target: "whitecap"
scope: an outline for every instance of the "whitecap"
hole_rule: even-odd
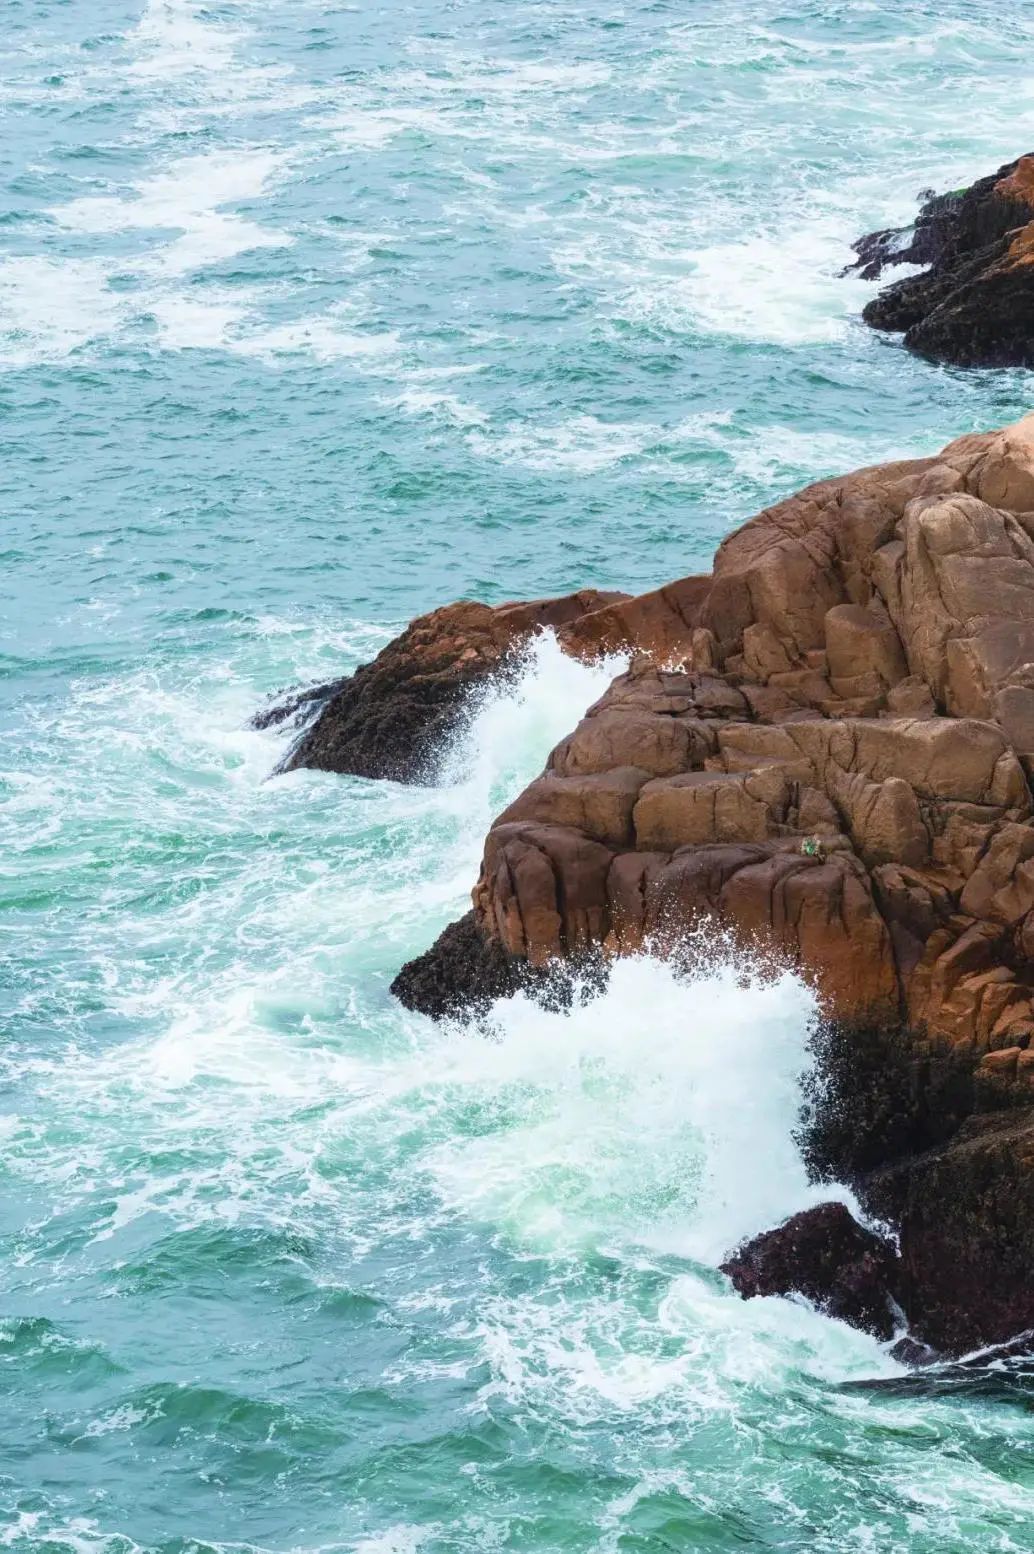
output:
[[[484,426],[488,425],[488,416],[478,408],[445,391],[421,387],[414,384],[395,397],[381,399],[380,403],[414,416],[428,416],[436,420],[442,420],[460,427]]]
[[[140,52],[127,68],[131,75],[162,81],[198,74],[224,75],[235,65],[237,50],[242,37],[241,30],[213,21],[207,7],[194,0],[148,0],[143,13],[129,40]]]
[[[259,147],[229,151],[215,151],[179,160],[133,185],[125,196],[87,196],[52,210],[53,218],[72,231],[115,234],[134,229],[175,231],[182,235],[156,246],[142,259],[134,259],[130,268],[174,275],[185,274],[253,248],[286,246],[293,240],[288,234],[268,229],[247,218],[222,210],[223,206],[261,197],[275,177],[283,174],[290,162],[286,154]]]
[[[587,474],[597,472],[636,455],[657,436],[658,427],[648,424],[604,422],[593,414],[584,413],[553,424],[513,423],[497,432],[472,432],[468,440],[471,450],[480,457],[505,464],[515,464],[538,470],[566,470]]]
[[[40,362],[60,360],[96,340],[117,331],[127,312],[125,297],[109,288],[107,266],[101,260],[8,255],[0,260],[0,362],[9,367],[22,367]]]

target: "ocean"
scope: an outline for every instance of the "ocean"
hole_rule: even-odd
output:
[[[426,789],[306,772],[270,778],[290,734],[247,725],[275,691],[348,673],[418,613],[463,596],[498,602],[594,587],[640,590],[707,566],[720,538],[764,505],[812,480],[1003,424],[1033,407],[1033,375],[932,367],[858,321],[873,284],[838,277],[857,235],[911,217],[919,190],[958,187],[1034,146],[1034,13],[1012,0],[401,0],[6,0],[0,50],[0,720],[0,1544],[20,1554],[703,1554],[754,1549],[834,1554],[954,1554],[1034,1548],[1034,1414],[1023,1386],[941,1388],[908,1377],[877,1342],[791,1300],[739,1301],[716,1266],[737,1241],[816,1199],[794,1140],[814,1001],[794,978],[766,979],[723,951],[689,984],[649,957],[620,964],[605,995],[558,1014],[516,999],[495,1006],[488,1033],[432,1024],[390,998],[391,977],[466,906],[485,830],[621,666],[573,664],[543,637],[511,680],[486,692]]]

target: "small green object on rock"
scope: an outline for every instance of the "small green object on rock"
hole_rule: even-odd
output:
[[[822,848],[820,840],[815,837],[807,837],[803,839],[801,846],[801,851],[805,856],[814,857],[821,856],[822,852]]]

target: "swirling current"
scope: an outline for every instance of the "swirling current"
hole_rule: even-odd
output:
[[[721,536],[767,502],[813,479],[1000,424],[1031,408],[1030,374],[938,369],[858,323],[871,285],[837,278],[857,234],[910,214],[920,188],[958,186],[1034,145],[1033,14],[1014,0],[403,0],[6,0],[0,48],[0,483],[1,499],[0,1543],[20,1554],[443,1554],[756,1550],[937,1554],[1034,1548],[1034,1421],[1025,1371],[910,1379],[876,1342],[790,1300],[739,1301],[715,1267],[732,1243],[813,1199],[794,1140],[812,1007],[807,988],[724,960],[689,984],[650,958],[620,964],[606,995],[554,1014],[517,999],[495,1007],[490,1037],[409,1016],[387,992],[396,969],[464,908],[485,828],[615,671],[572,664],[543,638],[513,680],[488,692],[426,790],[304,772],[270,779],[287,735],[249,730],[248,717],[277,688],[346,673],[418,612],[465,595],[496,602],[590,586],[640,589],[706,566]]]

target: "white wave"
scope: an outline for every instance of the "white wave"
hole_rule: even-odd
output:
[[[501,138],[510,149],[535,147],[575,157],[578,149],[513,121],[513,109],[528,97],[537,98],[543,110],[552,117],[555,102],[562,102],[568,93],[588,91],[611,80],[611,67],[601,62],[567,63],[495,60],[443,54],[440,71],[399,70],[392,73],[389,92],[359,92],[350,87],[329,95],[325,108],[310,122],[323,133],[329,133],[343,150],[378,152],[402,134],[482,143],[487,113]]]
[[[570,1288],[561,1273],[547,1291],[485,1300],[477,1333],[490,1379],[481,1391],[483,1405],[501,1395],[511,1407],[546,1413],[563,1429],[597,1428],[603,1420],[630,1422],[652,1432],[676,1431],[679,1439],[689,1439],[697,1425],[718,1418],[736,1419],[745,1387],[787,1406],[787,1392],[807,1374],[832,1383],[852,1377],[900,1374],[900,1369],[868,1336],[821,1316],[804,1303],[775,1297],[742,1301],[710,1277],[687,1274],[664,1278],[665,1294],[644,1309],[618,1286],[611,1294],[591,1294],[577,1286],[577,1276],[569,1263]],[[637,1270],[647,1277],[659,1268],[643,1259]]]
[[[160,343],[164,349],[229,349],[249,312],[239,293],[221,292],[199,296],[177,294],[152,298],[147,309],[157,323]]]
[[[140,52],[128,67],[131,75],[163,81],[201,73],[225,75],[235,63],[237,51],[242,35],[241,30],[213,21],[208,8],[194,0],[149,0],[130,40]]]
[[[405,1523],[399,1523],[378,1533],[362,1537],[347,1546],[356,1554],[418,1554],[430,1539],[438,1537],[440,1530],[438,1524],[417,1525]]]
[[[838,273],[851,256],[840,234],[830,232],[828,222],[819,220],[800,230],[753,236],[747,242],[723,243],[687,254],[689,274],[648,298],[636,293],[629,300],[629,315],[661,316],[668,325],[680,318],[709,332],[780,344],[822,343],[842,338],[850,330],[857,330],[856,316],[872,291],[868,283],[841,278]]]
[[[380,402],[414,416],[429,416],[435,419],[444,420],[460,427],[485,426],[488,422],[487,414],[448,392],[412,385],[393,398],[383,398]]]
[[[464,816],[467,857],[476,869],[484,834],[495,815],[540,771],[550,750],[574,728],[586,710],[603,694],[617,674],[627,669],[628,655],[615,654],[588,665],[563,653],[552,630],[543,631],[532,640],[513,673],[492,682],[472,700],[470,719],[441,759],[438,792]]]
[[[497,433],[473,432],[468,439],[471,450],[479,456],[489,460],[516,464],[538,470],[560,469],[587,474],[598,472],[637,454],[656,437],[658,429],[654,425],[631,423],[608,423],[591,414],[580,414],[551,425],[516,423]]]
[[[393,375],[401,340],[396,331],[364,332],[354,327],[354,310],[342,305],[283,324],[268,326],[261,318],[266,295],[260,288],[209,288],[202,294],[174,292],[154,293],[144,303],[138,298],[137,306],[156,319],[161,347],[171,350],[200,348],[260,359],[303,355],[322,362],[345,360],[354,363],[357,371],[377,377]]]
[[[322,1131],[286,1129],[283,1151],[269,1153],[269,1121],[333,1095],[339,1110],[367,1112],[414,1088],[409,1064],[388,1067],[360,1010],[357,1052],[324,1039],[354,996],[338,979],[342,953],[406,958],[429,933],[464,909],[487,824],[541,766],[546,754],[608,683],[610,666],[586,667],[564,657],[550,636],[542,637],[511,681],[486,691],[445,761],[440,786],[408,789],[305,772],[266,782],[277,753],[276,737],[241,726],[257,698],[238,674],[214,667],[185,685],[163,685],[147,674],[82,689],[47,729],[47,747],[64,751],[61,762],[24,794],[18,830],[28,844],[56,819],[55,861],[79,828],[109,825],[113,811],[127,818],[126,847],[147,849],[149,835],[210,836],[237,859],[218,893],[196,892],[154,916],[122,913],[109,936],[92,930],[87,955],[119,1016],[160,1031],[102,1054],[79,1052],[37,1067],[54,1103],[86,1125],[75,1171],[60,1154],[46,1154],[46,1131],[21,1118],[10,1168],[42,1173],[60,1197],[89,1197],[109,1151],[119,1147],[122,1107],[132,1107],[142,1149],[170,1134],[210,1139],[198,1166],[120,1178],[94,1225],[94,1237],[106,1241],[146,1214],[161,1213],[187,1224],[213,1218],[231,1223],[267,1204],[303,1161],[308,1196],[319,1205],[325,1198],[316,1167]],[[323,642],[265,624],[259,640],[277,660],[283,653],[319,672]],[[271,825],[296,832],[291,858],[233,840],[262,835]],[[352,662],[382,644],[380,631],[354,633],[347,644]],[[300,1044],[283,1038],[282,1024],[325,1032],[323,1041]],[[148,949],[155,936],[180,950],[153,969]],[[214,964],[190,946],[222,944]],[[385,834],[396,840],[387,854],[378,839]]]
[[[286,246],[293,240],[288,234],[267,229],[255,222],[220,207],[263,196],[272,180],[288,166],[285,154],[258,147],[228,151],[215,151],[185,158],[133,185],[126,197],[88,196],[52,210],[53,217],[71,231],[117,234],[127,230],[160,230],[180,232],[181,236],[156,246],[143,260],[135,259],[132,266],[179,276],[254,248]]]
[[[17,1254],[38,1279],[65,1277],[71,1230],[93,1266],[113,1266],[175,1230],[269,1228],[313,1237],[329,1270],[407,1238],[416,1246],[478,1238],[491,1264],[528,1261],[531,1282],[469,1271],[454,1288],[440,1260],[392,1296],[402,1312],[433,1309],[447,1354],[412,1345],[392,1360],[385,1386],[454,1372],[478,1377],[480,1409],[502,1395],[512,1406],[544,1409],[562,1431],[613,1417],[664,1430],[736,1413],[745,1386],[783,1400],[802,1374],[836,1379],[893,1368],[873,1341],[788,1300],[741,1302],[710,1268],[740,1239],[814,1199],[792,1136],[813,1006],[809,991],[788,975],[768,980],[717,952],[714,966],[687,981],[649,956],[618,963],[606,993],[564,1015],[516,998],[495,1005],[492,1037],[410,1016],[386,997],[386,976],[466,907],[486,828],[624,663],[585,666],[562,655],[551,633],[536,639],[516,673],[484,691],[429,789],[352,781],[313,771],[266,782],[279,741],[241,726],[256,697],[247,681],[286,664],[323,673],[328,652],[344,669],[382,643],[383,630],[333,636],[274,619],[244,637],[233,661],[80,686],[70,705],[40,731],[53,763],[33,798],[63,829],[46,850],[63,882],[65,848],[117,831],[104,913],[60,913],[71,938],[70,972],[135,1038],[52,1046],[44,1053],[4,1051],[0,1062],[34,1099],[4,1138],[5,1170],[45,1200]],[[367,1548],[408,1549],[424,1529],[401,1524],[368,1533]],[[132,1418],[100,1412],[98,1431],[135,1430]],[[33,815],[19,813],[19,833],[31,834]],[[161,847],[176,837],[175,868]]]
[[[395,103],[385,106],[352,102],[334,108],[330,114],[322,114],[314,121],[324,133],[329,132],[341,150],[379,151],[399,135],[409,132],[435,137],[453,135],[472,138],[476,135],[476,127],[455,117],[450,118],[433,107]]]
[[[400,337],[396,331],[364,332],[348,325],[355,323],[355,309],[341,305],[320,314],[309,315],[291,323],[267,327],[258,326],[234,339],[220,342],[228,349],[258,357],[285,354],[305,354],[321,361],[345,359],[363,364],[363,369],[380,375],[389,371],[400,345]]]
[[[29,1512],[19,1511],[11,1522],[0,1534],[0,1546],[17,1547],[23,1540],[30,1541],[30,1549],[37,1551],[41,1546],[75,1554],[121,1554],[145,1554],[145,1549],[125,1533],[102,1531],[94,1518],[75,1516],[65,1519],[58,1514],[37,1511]]]
[[[17,367],[59,360],[90,345],[138,329],[148,317],[156,320],[158,344],[165,349],[199,348],[254,351],[278,348],[277,332],[252,327],[250,342],[245,326],[265,298],[261,289],[244,287],[197,292],[176,289],[178,279],[250,249],[286,246],[293,238],[222,207],[261,197],[289,163],[284,154],[255,147],[184,157],[130,186],[124,194],[82,197],[49,213],[68,231],[100,237],[134,231],[149,235],[144,252],[129,259],[113,253],[84,259],[49,255],[10,257],[0,261],[0,364]],[[311,327],[313,353],[320,351],[319,336],[334,333],[334,322],[323,317]],[[334,347],[337,354],[354,354],[367,347],[341,335]],[[127,291],[111,285],[115,276],[133,274],[137,287]]]
[[[0,259],[0,363],[13,368],[60,359],[119,328],[126,312],[125,298],[108,287],[108,270],[103,262],[90,259],[53,258],[42,256],[11,256]]]
[[[839,273],[851,259],[850,240],[865,228],[837,211],[788,214],[776,229],[749,231],[745,237],[716,241],[706,221],[662,207],[609,212],[590,238],[557,242],[552,256],[560,273],[601,290],[611,317],[669,330],[701,332],[785,345],[832,343],[861,328],[855,318],[874,287],[856,278],[842,278]]]
[[[594,1244],[636,1243],[713,1265],[748,1236],[829,1195],[809,1185],[795,1136],[815,1005],[809,990],[788,974],[769,980],[724,954],[718,943],[713,968],[687,979],[648,955],[616,962],[606,992],[569,1012],[549,1013],[522,996],[497,1004],[492,1014],[498,1041],[462,1040],[442,1051],[443,1081],[484,1090],[484,1106],[495,1096],[518,1096],[510,1126],[478,1138],[452,1138],[435,1153],[434,1172],[446,1199],[552,1250],[587,1237]]]
[[[777,491],[792,482],[821,479],[893,457],[918,457],[935,451],[940,444],[939,437],[930,445],[901,445],[888,449],[885,436],[861,431],[855,435],[824,430],[800,431],[788,426],[773,423],[757,425],[742,442],[734,445],[732,450],[737,476],[755,482],[764,489]]]

